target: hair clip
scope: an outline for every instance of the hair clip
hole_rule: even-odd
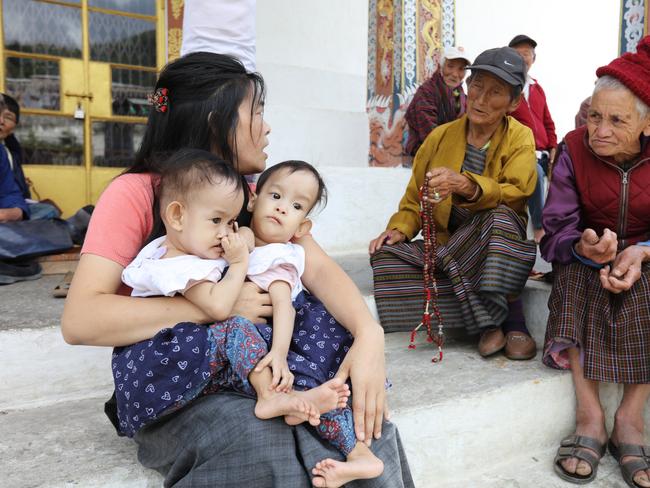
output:
[[[164,113],[168,110],[168,88],[159,88],[153,93],[148,95],[148,100],[150,104],[154,107],[156,111]]]

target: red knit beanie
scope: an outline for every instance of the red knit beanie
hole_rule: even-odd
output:
[[[628,88],[647,105],[650,106],[650,34],[641,39],[637,45],[637,53],[626,53],[615,59],[607,65],[597,69],[596,74],[599,77],[607,75],[615,77]]]

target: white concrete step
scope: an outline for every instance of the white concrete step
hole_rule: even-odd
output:
[[[500,356],[486,360],[477,355],[473,344],[450,343],[445,349],[445,359],[439,364],[430,363],[436,349],[422,341],[416,350],[407,349],[408,333],[387,335],[387,368],[394,387],[389,394],[393,421],[399,426],[417,486],[455,486],[459,473],[484,474],[503,461],[520,459],[523,453],[545,452],[555,448],[559,439],[572,430],[574,402],[570,374],[546,369],[539,361],[511,362]],[[156,486],[158,476],[137,466],[134,445],[127,440],[117,438],[103,415],[103,403],[110,393],[109,385],[88,393],[85,399],[70,400],[28,409],[8,408],[6,402],[0,409],[0,456],[9,468],[7,486]],[[528,484],[528,472],[513,470],[507,479],[520,484],[500,485],[497,474],[493,486],[555,486],[550,484]],[[618,388],[608,387],[602,393],[610,415],[619,394]],[[75,372],[70,371],[67,378],[74,382]],[[45,374],[51,368],[46,363],[42,370]],[[51,381],[44,375],[43,384]]]
[[[7,330],[0,330],[0,355],[3,365],[0,375],[0,410],[32,407],[62,401],[86,398],[102,392],[106,394],[112,390],[113,384],[110,372],[110,348],[83,346],[71,346],[63,342],[58,324],[37,328],[15,328]],[[545,325],[544,310],[547,292],[543,284],[532,283],[525,293],[525,301],[529,325],[538,345],[542,345]],[[371,295],[365,295],[366,302],[376,319],[377,315],[374,299]]]
[[[478,476],[472,473],[460,472],[457,480],[444,484],[445,488],[463,488],[479,486],[483,488],[571,488],[577,485],[565,481],[556,476],[553,470],[553,462],[556,452],[556,447],[541,452],[524,454],[515,459],[508,460],[508,462],[496,465],[490,471],[482,473]],[[596,479],[587,486],[591,488],[628,488],[621,476],[617,462],[607,453],[600,463]],[[431,480],[426,486],[442,486]]]

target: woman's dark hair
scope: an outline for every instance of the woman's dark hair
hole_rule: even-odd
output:
[[[319,172],[310,164],[304,161],[296,160],[290,160],[288,161],[281,162],[265,170],[260,176],[257,181],[256,188],[256,192],[259,194],[271,175],[281,170],[288,170],[290,174],[300,171],[304,171],[313,175],[317,182],[318,188],[317,194],[314,202],[308,213],[312,211],[317,205],[323,208],[326,206],[328,198],[327,189],[325,184]]]
[[[242,63],[234,57],[208,52],[194,52],[186,55],[168,64],[162,71],[155,86],[155,90],[166,88],[168,100],[167,110],[163,112],[151,109],[142,142],[135,158],[135,163],[127,173],[162,172],[161,164],[174,152],[183,148],[203,149],[214,153],[237,168],[236,139],[236,130],[239,118],[239,107],[247,96],[252,96],[251,117],[257,105],[264,102],[265,90],[263,78],[257,73],[248,73]]]
[[[214,153],[237,169],[236,130],[239,119],[239,107],[247,96],[252,97],[251,120],[257,106],[265,101],[265,86],[262,76],[257,73],[248,73],[242,63],[234,57],[208,52],[194,52],[186,55],[166,65],[160,74],[154,90],[165,88],[167,92],[167,108],[164,112],[151,109],[142,141],[133,165],[124,173],[162,173],[170,162],[170,155],[183,148],[200,149]],[[245,190],[245,198],[241,216],[238,220],[241,225],[248,225],[251,216],[246,211],[249,195]],[[163,225],[154,203],[154,231],[162,232]]]
[[[222,182],[234,184],[236,193],[244,190],[242,179],[231,164],[221,159],[210,152],[198,149],[183,149],[173,154],[164,163],[159,182],[154,188],[154,226],[147,242],[164,235],[165,231],[161,216],[161,203],[172,198],[186,198],[194,190],[198,190],[204,185]]]

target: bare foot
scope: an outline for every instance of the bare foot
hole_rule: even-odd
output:
[[[616,418],[614,430],[611,437],[613,443],[617,446],[623,444],[644,445],[644,437],[642,427],[644,421],[634,422],[630,419],[624,419],[617,415]],[[648,470],[641,470],[634,474],[633,480],[639,487],[650,487],[650,469]],[[640,459],[639,457],[633,456],[625,456],[619,461],[621,465]]]
[[[321,414],[328,412],[336,408],[341,408],[345,407],[350,396],[350,390],[348,385],[338,378],[334,378],[313,389],[304,391],[293,391],[291,394],[303,399],[314,404]],[[290,425],[296,425],[305,421],[293,416],[285,416],[286,423]]]
[[[317,487],[336,488],[340,487],[353,480],[360,479],[370,479],[375,478],[382,474],[384,467],[383,462],[373,454],[365,444],[358,442],[353,450],[348,456],[346,463],[328,458],[316,464],[312,471],[314,477],[312,481],[313,485]]]
[[[316,406],[311,402],[307,400],[288,393],[271,392],[263,397],[258,397],[254,412],[256,417],[262,419],[268,419],[281,416],[290,416],[294,418],[300,419],[300,422],[308,421],[311,425],[315,426],[320,423],[320,412]]]
[[[577,413],[577,417],[575,434],[593,438],[597,440],[604,445],[607,441],[607,434],[604,423],[604,418],[600,412],[594,419],[592,415]],[[592,470],[589,463],[574,457],[560,461],[562,468],[569,474],[576,474],[582,477],[590,476]],[[581,450],[588,452],[598,458],[600,454],[590,449],[582,448]]]

